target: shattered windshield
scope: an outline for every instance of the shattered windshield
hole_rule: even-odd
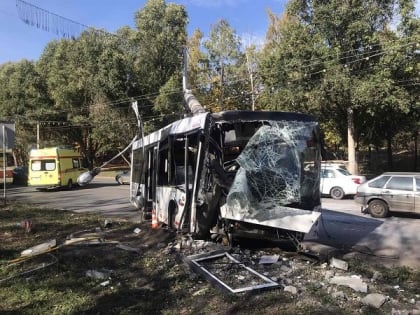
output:
[[[319,157],[319,150],[316,139],[316,123],[312,122],[284,121],[271,121],[269,125],[261,126],[251,138],[237,159],[240,167],[227,198],[227,206],[232,207],[239,207],[243,210],[262,203],[268,205],[295,206],[306,210],[319,197],[317,193],[319,184],[319,166],[316,162]]]

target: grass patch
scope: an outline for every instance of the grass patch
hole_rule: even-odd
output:
[[[141,225],[123,221],[113,220],[111,226],[107,228],[101,226],[105,219],[95,214],[79,214],[66,211],[40,208],[15,203],[11,203],[0,210],[0,314],[188,314],[335,314],[360,314],[364,310],[360,304],[361,294],[355,293],[348,288],[338,288],[346,293],[347,299],[332,299],[331,291],[338,289],[328,285],[320,285],[324,280],[325,269],[310,265],[300,268],[300,264],[291,264],[292,273],[288,277],[288,283],[303,289],[296,295],[289,294],[281,288],[272,290],[233,295],[214,288],[205,280],[190,271],[181,261],[178,252],[166,252],[166,244],[175,240],[176,235],[165,229],[151,230],[148,222]],[[405,292],[391,295],[395,299],[408,301],[418,294],[420,277],[418,272],[403,268],[390,269],[370,265],[362,261],[351,261],[352,273],[360,274],[369,279],[378,272],[382,275],[375,283],[374,292],[386,292],[393,289],[391,284],[398,283]],[[20,257],[21,250],[55,239],[59,248],[14,264],[10,261]],[[77,236],[83,233],[98,234],[104,242],[96,245],[80,244],[60,247],[70,235]],[[19,223],[24,220],[31,220],[34,224],[28,233]],[[118,243],[139,250],[135,252],[116,247]],[[385,305],[383,309],[385,313],[400,305]],[[89,275],[92,270],[104,276],[94,278]],[[412,307],[408,302],[398,302],[404,304],[403,308]],[[138,234],[133,232],[138,226],[142,231]],[[305,281],[300,285],[295,283]]]

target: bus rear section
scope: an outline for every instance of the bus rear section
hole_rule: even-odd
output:
[[[29,163],[28,186],[29,186],[39,189],[51,189],[65,187],[71,190],[77,183],[77,178],[87,170],[82,167],[82,159],[80,154],[78,151],[71,149],[56,147],[51,148],[37,149],[31,149]]]

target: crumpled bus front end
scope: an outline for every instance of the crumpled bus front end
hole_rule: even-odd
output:
[[[320,146],[318,127],[317,122],[287,121],[272,121],[260,127],[250,139],[236,159],[239,166],[227,195],[225,204],[220,207],[220,214],[222,219],[229,223],[228,229],[230,233],[246,236],[258,237],[274,239],[293,236],[299,239],[314,228],[320,215],[320,196],[319,190]]]

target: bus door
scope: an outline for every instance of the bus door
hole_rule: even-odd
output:
[[[131,158],[131,170],[130,193],[130,197],[131,201],[139,210],[143,211],[145,206],[146,195],[145,190],[145,155],[142,148],[133,150]]]
[[[150,212],[153,207],[153,203],[156,199],[156,172],[157,160],[156,162],[157,156],[157,146],[147,148],[146,154],[147,158],[147,166],[145,174],[145,188],[146,200],[145,211]]]
[[[192,203],[194,182],[196,182],[195,170],[198,148],[197,133],[179,136],[175,137],[172,143],[172,149],[171,151],[173,163],[174,174],[173,178],[174,184],[181,195],[177,200],[181,200],[181,204],[182,210],[176,214],[176,222],[179,222],[181,226],[188,221]]]
[[[169,144],[170,140],[168,136],[160,141],[158,149],[155,153],[155,161],[158,163],[155,165],[156,173],[156,177],[155,208],[159,223],[160,222],[166,223],[169,227],[173,225],[170,221],[170,216],[169,212],[173,213],[175,211],[175,207],[174,203],[176,199],[174,195],[174,188],[169,185],[169,177],[171,172],[169,166]]]

